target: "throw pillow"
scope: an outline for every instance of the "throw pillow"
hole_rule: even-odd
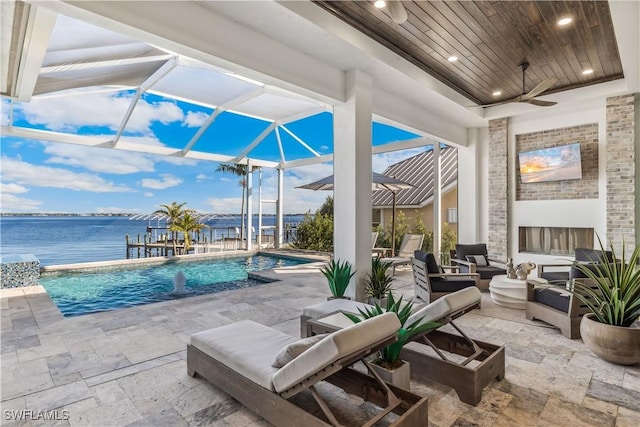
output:
[[[488,261],[485,255],[469,255],[465,257],[468,262],[475,263],[477,267],[481,267],[488,266]]]
[[[293,360],[309,348],[327,336],[329,334],[319,334],[292,342],[281,349],[276,356],[272,366],[275,368],[280,368]]]

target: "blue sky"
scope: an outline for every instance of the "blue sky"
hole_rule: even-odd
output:
[[[2,212],[68,212],[91,213],[120,212],[143,213],[153,212],[159,205],[176,201],[202,212],[238,213],[240,209],[241,188],[238,177],[214,172],[219,163],[33,140],[2,136],[0,193]],[[84,135],[102,136],[115,134],[134,93],[130,91],[81,94],[76,96],[34,99],[28,103],[15,103],[13,115],[13,125]],[[155,144],[182,149],[211,113],[211,109],[146,93],[138,104],[123,134],[123,139],[140,144]],[[193,150],[233,155],[237,154],[255,138],[269,123],[256,119],[225,112],[221,114],[196,145]],[[285,171],[285,213],[298,213],[317,209],[330,192],[295,189],[295,187],[332,174],[331,162],[292,169]],[[321,114],[288,124],[289,129],[320,154],[332,152],[332,119],[329,113]],[[373,133],[374,145],[416,137],[408,132],[374,123]],[[425,150],[420,149],[376,155],[373,159],[373,171],[382,172],[387,166]],[[308,157],[310,152],[285,132],[280,132],[287,160]],[[271,133],[250,155],[270,160],[279,160],[275,134]],[[277,178],[275,170],[263,169],[263,199],[276,199]],[[2,100],[2,124],[8,124],[8,100]],[[274,207],[266,205],[264,213],[274,213]]]

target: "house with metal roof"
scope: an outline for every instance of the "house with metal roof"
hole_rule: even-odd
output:
[[[396,192],[396,212],[403,212],[407,223],[412,226],[419,216],[427,230],[432,230],[434,222],[433,211],[434,207],[435,161],[434,151],[430,149],[389,166],[382,174],[413,184],[413,188],[404,189]],[[452,230],[457,230],[457,208],[458,204],[457,179],[458,173],[457,148],[448,146],[442,148],[440,152],[441,199],[440,210],[443,225],[447,223]],[[372,194],[373,226],[379,225],[384,229],[390,227],[392,214],[393,200],[393,194],[389,191],[374,191]]]

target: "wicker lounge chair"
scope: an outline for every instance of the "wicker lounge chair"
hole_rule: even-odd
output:
[[[446,333],[436,329],[414,337],[415,342],[404,348],[401,355],[402,359],[410,363],[412,378],[428,378],[455,389],[461,401],[474,405],[480,402],[483,388],[494,379],[503,380],[505,372],[505,350],[503,346],[498,346],[472,339],[455,324],[454,320],[472,310],[480,307],[482,293],[475,287],[469,287],[445,295],[420,309],[409,317],[407,325],[422,317],[423,322],[434,321],[443,324],[450,324],[459,334]],[[358,308],[367,304],[345,300],[331,300],[304,308],[300,319],[302,335],[307,337],[312,331],[311,320],[339,311],[358,313]],[[424,344],[436,352],[436,356],[426,353],[426,348],[419,344]]]
[[[251,410],[276,426],[314,426],[341,425],[314,386],[321,381],[327,381],[352,394],[356,394],[383,408],[367,425],[372,425],[392,412],[400,415],[388,425],[397,426],[427,426],[427,399],[405,390],[386,384],[371,370],[365,357],[395,341],[400,324],[395,314],[388,313],[331,333],[288,362],[279,360],[284,366],[277,368],[273,367],[274,361],[282,356],[283,351],[302,344],[300,340],[266,326],[247,320],[191,335],[191,342],[187,347],[187,367],[189,375],[199,374],[229,394]],[[307,389],[315,399],[327,420],[320,418],[293,403],[288,399]],[[373,377],[348,367],[359,361],[363,362]]]

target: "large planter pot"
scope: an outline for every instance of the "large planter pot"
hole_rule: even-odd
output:
[[[405,389],[410,391],[410,366],[408,362],[404,361],[400,367],[390,370],[374,363],[371,364],[373,370],[386,382]]]
[[[640,328],[614,326],[598,322],[592,313],[583,316],[580,326],[581,337],[590,350],[603,359],[612,363],[623,365],[632,365],[640,362]]]

